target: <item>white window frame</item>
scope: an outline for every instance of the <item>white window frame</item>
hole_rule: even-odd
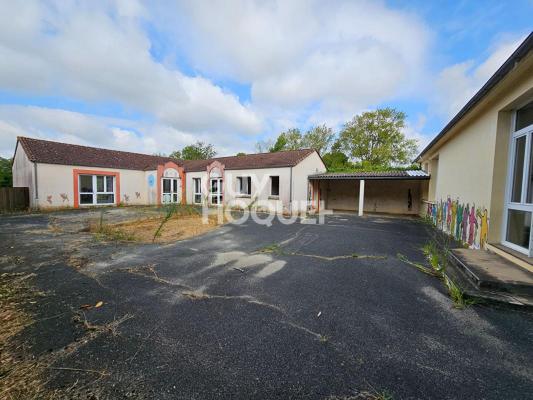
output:
[[[179,183],[180,179],[173,177],[161,177],[161,203],[164,204],[180,203],[179,188]],[[170,192],[164,192],[164,181],[169,179],[170,183]],[[170,195],[170,202],[165,200],[165,195]],[[175,191],[174,188],[174,182],[175,184]]]
[[[193,178],[193,203],[196,204],[201,204],[202,202],[202,195],[201,178]],[[199,196],[199,201],[196,201],[197,196]]]
[[[270,190],[269,195],[270,197],[279,198],[280,188],[280,179],[279,175],[272,175],[274,176],[270,176]],[[273,179],[271,178],[277,178],[278,180],[278,194],[274,194],[272,193],[273,183]]]
[[[525,127],[515,132],[517,111],[521,107],[517,107],[512,116],[510,140],[508,158],[508,164],[507,177],[505,191],[505,202],[501,238],[502,244],[514,250],[527,255],[529,257],[533,257],[532,231],[533,229],[533,198],[531,203],[526,203],[527,199],[527,193],[529,177],[531,146],[533,146],[533,124]],[[530,212],[532,216],[531,218],[532,224],[530,231],[529,247],[527,249],[511,242],[507,241],[507,234],[509,210],[514,210]],[[520,202],[512,202],[511,200],[516,151],[516,143],[517,139],[524,136],[526,137],[526,144],[525,148],[523,173],[522,178],[521,197]],[[524,105],[529,104],[527,101]]]
[[[251,197],[252,193],[252,181],[251,176],[240,176],[238,177],[237,178],[237,191],[239,196],[242,197]],[[248,190],[247,192],[243,191],[245,190],[243,183],[246,178],[247,185],[246,185]]]
[[[222,188],[223,182],[222,178],[210,178],[209,195],[210,204],[218,206],[222,206],[223,204],[223,195]],[[212,183],[213,181],[217,181],[217,191],[215,192],[212,191]],[[217,197],[217,203],[213,203],[213,198]]]
[[[115,205],[117,201],[116,194],[116,176],[114,175],[83,174],[78,174],[78,203],[81,207],[86,206],[98,206]],[[92,192],[81,192],[81,178],[84,176],[90,176],[92,179]],[[99,203],[97,201],[98,195],[109,195],[113,195],[113,202]],[[97,182],[97,177],[104,177],[104,191],[100,192],[98,191]],[[88,195],[92,195],[92,203],[82,203],[81,199],[81,195]],[[112,177],[113,181],[113,191],[111,192],[107,191],[107,179]]]

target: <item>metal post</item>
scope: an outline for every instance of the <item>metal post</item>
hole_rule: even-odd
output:
[[[364,201],[364,196],[365,180],[360,180],[359,197],[359,202],[358,215],[361,216],[363,215]]]

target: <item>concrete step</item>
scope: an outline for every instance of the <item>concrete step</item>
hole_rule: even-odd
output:
[[[450,256],[450,260],[456,267],[460,268],[472,283],[476,287],[481,290],[493,292],[501,292],[521,296],[533,297],[533,273],[517,266],[508,260],[496,254],[482,250],[460,249],[452,249]]]

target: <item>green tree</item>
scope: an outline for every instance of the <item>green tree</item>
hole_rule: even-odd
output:
[[[238,156],[244,156],[247,154],[243,152],[239,152],[235,155]]]
[[[189,160],[208,159],[212,158],[217,154],[212,144],[205,143],[198,140],[196,143],[184,147],[181,152],[181,158],[185,160]]]
[[[0,187],[12,187],[12,161],[11,159],[7,159],[0,157]]]
[[[345,125],[339,136],[339,142],[341,147],[350,158],[364,166],[373,167],[388,167],[408,164],[416,154],[417,148],[417,140],[406,138],[402,131],[405,127],[405,114],[392,108],[384,108],[358,115]]]
[[[281,133],[278,137],[276,141],[269,149],[270,152],[274,152],[286,150],[296,150],[302,148],[302,135],[299,129],[295,128],[291,128],[286,131]]]
[[[180,150],[176,150],[171,153],[170,153],[168,157],[171,158],[178,160],[182,159],[182,154]]]
[[[320,154],[326,153],[333,141],[335,136],[332,129],[328,127],[324,124],[312,128],[308,130],[301,140],[301,144],[303,148],[311,148],[315,150]]]

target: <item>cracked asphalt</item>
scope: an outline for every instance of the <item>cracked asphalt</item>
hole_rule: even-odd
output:
[[[98,211],[66,212],[0,217],[0,272],[33,272],[32,284],[46,295],[27,309],[35,321],[16,337],[24,357],[40,358],[54,353],[53,363],[46,373],[48,388],[67,390],[71,398],[196,399],[274,399],[278,398],[335,399],[364,398],[362,394],[388,392],[395,399],[518,399],[533,398],[533,314],[478,304],[463,311],[454,309],[441,282],[398,260],[398,252],[417,262],[425,262],[420,248],[430,239],[429,227],[416,220],[346,215],[327,216],[325,225],[308,224],[300,220],[288,226],[276,220],[270,228],[250,221],[240,225],[228,224],[200,237],[165,245],[101,242],[83,230],[88,219],[98,217]],[[115,221],[136,217],[133,209],[107,209],[106,220]],[[100,302],[105,303],[100,308],[80,309],[82,305]]]

